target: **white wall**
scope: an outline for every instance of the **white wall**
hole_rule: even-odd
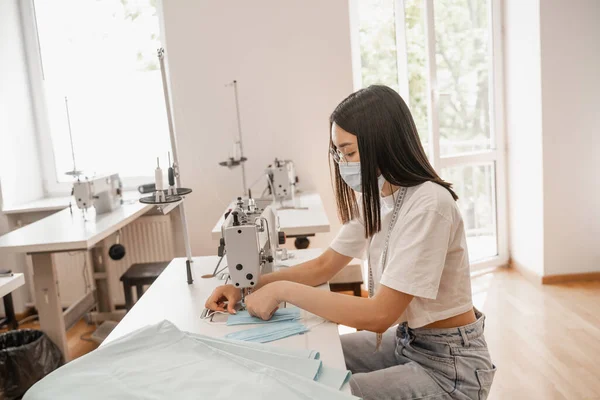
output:
[[[544,274],[544,189],[542,151],[546,142],[542,140],[542,108],[540,68],[540,28],[539,1],[505,0],[504,6],[505,105],[506,117],[508,182],[509,188],[509,220],[511,261],[539,275]]]
[[[1,0],[0,5],[0,185],[1,190],[0,205],[9,205],[41,198],[44,194],[40,169],[32,107],[26,57],[24,49],[18,0]],[[24,256],[0,254],[0,267],[9,268],[23,273],[24,263]],[[13,292],[16,312],[23,311],[25,301],[28,297],[27,290],[23,288]],[[0,235],[7,232],[10,225],[8,219],[0,211]]]
[[[541,39],[543,124],[544,140],[544,201],[545,275],[551,275],[600,271],[600,187],[598,175],[600,171],[600,6],[599,0],[543,0],[541,4]]]
[[[218,245],[210,237],[211,230],[228,203],[241,193],[241,172],[217,166],[230,154],[236,130],[233,90],[224,86],[235,78],[239,83],[241,116],[247,165],[248,184],[256,179],[275,156],[294,160],[304,189],[315,189],[322,195],[334,232],[338,227],[327,162],[328,146],[328,116],[337,104],[353,90],[352,78],[348,0],[291,0],[287,1],[257,0],[249,2],[180,0],[163,2],[167,55],[170,71],[183,184],[195,190],[188,200],[190,232],[194,255],[215,254]],[[333,234],[324,234],[312,239],[313,246],[327,246]]]
[[[2,180],[3,198],[5,204],[13,204],[37,199],[43,197],[43,191],[40,167],[38,161],[37,145],[26,58],[21,27],[18,0],[3,0],[0,5],[0,63],[0,176]]]

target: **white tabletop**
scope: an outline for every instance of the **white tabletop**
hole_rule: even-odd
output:
[[[14,273],[13,276],[7,277],[0,277],[0,298],[10,293],[21,286],[25,284],[24,273]]]
[[[96,215],[92,208],[85,220],[82,213],[77,207],[73,207],[72,211],[65,209],[45,218],[8,233],[0,237],[0,251],[27,253],[34,253],[81,250],[90,248],[148,211],[154,207],[134,201],[124,204],[116,210],[109,213]]]
[[[253,325],[229,326],[222,324],[210,324],[200,318],[207,298],[214,288],[224,283],[214,278],[202,279],[202,275],[212,273],[218,260],[218,256],[195,257],[193,266],[194,282],[191,286],[186,283],[185,258],[174,259],[142,297],[106,339],[103,345],[144,326],[168,320],[184,331],[216,337],[222,337],[228,333],[253,327]],[[314,326],[308,333],[290,337],[269,343],[268,345],[318,350],[325,365],[340,369],[346,369],[338,333],[337,324],[327,322]],[[319,323],[322,319],[304,311],[302,313],[305,318],[302,322],[309,327]],[[301,255],[285,263],[290,265],[307,260],[306,256]],[[214,317],[225,320],[225,316]]]
[[[3,208],[3,213],[8,214],[19,214],[31,212],[58,211],[68,207],[70,202],[72,198],[70,195],[65,197],[57,197],[45,198],[36,200],[29,202]]]
[[[283,202],[284,209],[281,208],[281,204],[277,201],[277,214],[279,218],[280,226],[280,230],[284,232],[289,236],[303,235],[307,235],[326,232],[330,232],[330,224],[323,205],[320,195],[318,193],[304,192],[296,195],[294,202],[287,200]],[[212,238],[216,240],[221,239],[221,227],[224,221],[224,213],[235,206],[235,202],[232,202],[223,212],[219,220],[212,231]],[[299,208],[297,209],[290,209],[291,205]]]
[[[38,212],[46,212],[59,211],[69,207],[70,202],[75,206],[72,196],[62,196],[60,197],[49,197],[35,200],[28,202],[10,206],[6,206],[1,210],[5,214],[20,214]],[[125,191],[122,198],[126,201],[139,199],[141,195],[138,191]]]

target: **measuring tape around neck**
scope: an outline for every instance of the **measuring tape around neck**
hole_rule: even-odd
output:
[[[407,191],[407,187],[401,187],[398,191],[398,196],[394,205],[392,217],[389,224],[383,249],[380,266],[382,275],[386,264],[390,238],[394,227],[396,223]],[[371,238],[367,256],[369,279],[368,285],[369,293],[369,297],[373,297],[375,294],[375,286],[373,273],[370,254],[370,249],[372,241],[372,236]],[[376,350],[379,350],[382,340],[382,334],[377,332],[377,339]]]
[[[407,191],[407,187],[401,187],[398,191],[398,196],[395,202],[392,217],[387,232],[383,250],[380,263],[382,274],[386,263],[390,237],[394,227],[397,221],[399,213],[401,208]],[[374,292],[374,285],[373,272],[371,263],[370,250],[372,239],[372,237],[369,243],[369,247],[367,259],[368,265],[369,281],[368,285],[369,289],[369,297],[373,297],[375,293]]]

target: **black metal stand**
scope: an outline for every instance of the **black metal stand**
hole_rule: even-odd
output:
[[[175,188],[174,191],[175,193],[173,195],[169,195],[167,190],[163,190],[165,195],[164,200],[156,201],[156,197],[155,192],[150,196],[143,197],[139,199],[140,203],[155,205],[163,205],[180,201],[184,198],[181,197],[191,193],[193,189],[185,188]]]
[[[187,261],[186,259],[186,264],[187,282],[188,284],[192,284],[193,282],[192,274],[191,269],[191,263],[192,261],[188,259]]]
[[[192,193],[192,189],[186,188],[175,188],[175,195],[167,195],[168,191],[164,189],[165,195],[164,200],[156,201],[156,191],[153,195],[140,198],[139,200],[141,203],[159,206],[180,201],[182,201],[185,195]],[[187,230],[187,224],[184,212],[182,208],[181,212],[182,224],[184,240],[186,244],[186,267],[187,283],[192,285],[193,281],[191,266],[193,261],[191,257],[191,249],[189,245],[189,240]],[[183,201],[180,206],[183,207]]]
[[[10,330],[16,330],[18,327],[18,322],[15,315],[13,301],[11,292],[3,297],[3,302],[6,315],[6,318],[0,320],[0,327],[7,325]]]

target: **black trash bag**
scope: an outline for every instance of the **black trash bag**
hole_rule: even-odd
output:
[[[12,331],[0,334],[0,400],[8,400],[19,399],[34,384],[63,364],[63,357],[57,346],[42,332],[38,330],[25,329]]]

